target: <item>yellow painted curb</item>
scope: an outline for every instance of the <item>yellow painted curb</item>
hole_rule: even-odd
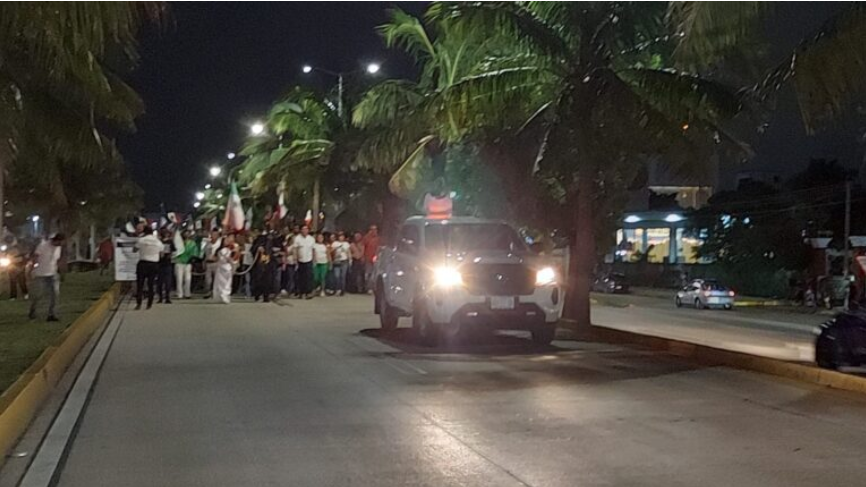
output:
[[[121,284],[115,284],[73,322],[57,339],[54,344],[46,349],[41,355],[0,397],[0,467],[5,461],[6,456],[24,433],[45,400],[57,384],[65,371],[91,336],[105,320],[120,296]]]
[[[612,343],[628,343],[666,352],[671,354],[711,365],[721,365],[778,376],[826,387],[860,393],[866,393],[866,378],[854,375],[819,368],[815,366],[762,357],[705,346],[687,342],[597,326],[592,326],[589,331],[591,339]]]

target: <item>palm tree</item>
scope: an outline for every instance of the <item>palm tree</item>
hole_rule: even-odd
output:
[[[446,95],[455,111],[462,108],[471,113],[494,113],[508,109],[510,99],[539,100],[534,109],[526,112],[528,123],[543,123],[546,132],[538,157],[539,167],[552,186],[562,193],[563,205],[574,230],[569,280],[569,314],[582,326],[590,323],[589,292],[595,257],[595,211],[604,203],[605,185],[611,174],[637,173],[644,158],[663,153],[667,162],[678,169],[687,168],[690,161],[706,160],[729,139],[720,122],[740,111],[741,101],[731,90],[693,74],[662,68],[677,41],[665,24],[665,5],[657,3],[488,2],[471,4],[434,3],[427,16],[467,35],[498,36],[510,39],[511,69],[488,69],[452,87]]]
[[[322,198],[322,179],[327,170],[336,145],[335,141],[342,131],[342,124],[335,107],[306,90],[297,87],[272,107],[269,113],[267,123],[268,130],[266,134],[251,137],[240,153],[247,158],[239,172],[239,181],[249,186],[253,195],[259,196],[282,185],[290,198],[312,188],[313,229],[318,228],[318,219]]]
[[[106,60],[110,49],[113,59],[127,64],[135,62],[134,37],[138,27],[144,19],[159,19],[164,8],[160,2],[80,2],[30,3],[10,2],[0,4],[0,234],[4,227],[5,175],[17,165],[44,164],[47,171],[55,163],[81,164],[85,167],[101,164],[114,158],[113,143],[99,131],[106,125],[122,128],[131,128],[132,121],[142,110],[141,100],[110,68]]]
[[[863,49],[863,40],[866,36],[866,6],[855,2],[842,2],[835,7],[836,13],[824,20],[817,29],[802,38],[790,52],[783,53],[780,59],[770,60],[772,67],[750,88],[759,98],[766,99],[783,86],[792,85],[797,96],[804,125],[808,133],[812,133],[822,125],[844,114],[856,97],[862,96],[866,85],[866,53]],[[680,37],[677,55],[680,63],[694,69],[716,69],[733,58],[741,56],[754,45],[762,40],[762,22],[773,19],[791,5],[760,2],[730,2],[723,4],[708,2],[671,2],[669,15]]]
[[[521,71],[520,61],[513,56],[503,56],[504,38],[496,35],[472,35],[456,29],[449,22],[424,22],[400,10],[391,10],[391,20],[379,29],[388,47],[398,47],[414,57],[421,67],[421,76],[417,82],[406,80],[387,80],[369,89],[355,107],[353,114],[353,124],[365,132],[366,140],[359,150],[355,162],[360,167],[391,176],[389,187],[394,194],[407,197],[418,184],[424,169],[432,164],[434,177],[442,175],[448,149],[465,142],[470,129],[477,132],[486,127],[501,128],[515,111],[472,112],[451,96],[452,90],[479,75],[487,75],[495,69],[507,74]],[[513,98],[508,100],[515,105],[526,106],[534,104],[533,98]]]

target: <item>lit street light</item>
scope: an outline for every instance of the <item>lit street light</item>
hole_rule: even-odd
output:
[[[209,172],[210,176],[215,178],[219,176],[221,174],[222,170],[220,167],[216,166],[212,166],[209,170]]]
[[[237,155],[233,152],[229,152],[226,157],[227,157],[228,160],[233,160],[236,156]]]
[[[197,201],[193,203],[193,207],[197,209],[198,208],[200,207],[201,203]]]
[[[196,192],[195,195],[196,200],[201,201],[203,198],[204,200],[205,194],[202,192]]]
[[[258,136],[264,133],[265,128],[263,124],[258,122],[253,124],[250,128],[250,133],[254,136]]]
[[[305,74],[311,74],[314,70],[336,77],[338,82],[338,98],[337,102],[338,118],[343,121],[344,109],[344,76],[348,72],[337,72],[309,65],[302,65],[302,72]],[[380,70],[382,66],[378,63],[368,63],[364,69],[368,74],[372,75],[377,74]]]
[[[206,184],[204,188],[204,189],[208,190],[212,188],[211,184]]]

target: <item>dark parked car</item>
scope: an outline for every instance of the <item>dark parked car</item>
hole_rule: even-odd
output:
[[[815,348],[816,362],[821,368],[836,369],[842,366],[859,366],[866,362],[866,313],[862,310],[855,312],[847,312],[839,314],[819,327],[816,332],[817,336]]]
[[[625,275],[621,273],[605,273],[596,278],[593,284],[593,291],[604,293],[629,293],[629,285]]]

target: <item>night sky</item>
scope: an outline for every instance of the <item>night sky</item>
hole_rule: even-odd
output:
[[[412,61],[400,52],[386,49],[375,28],[387,20],[387,10],[395,6],[420,15],[426,4],[323,2],[216,2],[211,3],[170,3],[170,23],[158,30],[150,29],[141,36],[141,63],[129,81],[145,100],[146,114],[139,119],[137,133],[122,139],[120,145],[135,180],[144,190],[148,210],[156,210],[162,202],[169,209],[185,209],[193,200],[193,192],[207,181],[206,169],[212,162],[224,160],[226,153],[239,148],[253,120],[263,117],[271,103],[294,84],[303,84],[323,91],[337,82],[324,74],[303,75],[300,68],[307,63],[334,71],[350,71],[374,60],[383,64],[380,76],[403,77],[413,74]]]
[[[187,210],[195,190],[207,182],[206,168],[214,162],[224,161],[225,153],[238,149],[252,121],[263,116],[272,102],[295,83],[325,90],[335,82],[324,74],[302,75],[299,69],[306,63],[336,71],[354,70],[371,61],[382,62],[382,76],[407,77],[414,72],[411,60],[400,52],[386,49],[374,28],[387,20],[387,9],[396,5],[415,14],[423,13],[425,3],[274,2],[260,3],[221,2],[217,3],[170,3],[171,19],[165,27],[147,30],[141,37],[141,65],[128,79],[145,100],[147,113],[138,120],[138,133],[121,138],[120,145],[135,180],[145,191],[147,209],[156,210],[162,202],[169,209]],[[847,166],[860,167],[864,150],[857,140],[857,123],[824,131],[816,137],[806,137],[791,95],[782,97],[783,102],[757,147],[757,159],[741,169],[764,169],[789,174],[803,168],[810,157],[838,158]],[[769,28],[769,34],[779,50],[791,45],[800,35],[813,29],[815,23],[837,7],[826,4],[798,4]]]

